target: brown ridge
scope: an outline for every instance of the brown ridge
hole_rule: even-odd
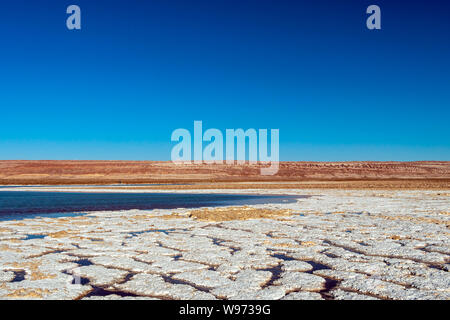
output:
[[[226,164],[175,164],[171,162],[145,161],[56,161],[38,160],[34,161],[18,160],[2,160],[0,164],[0,185],[23,185],[38,184],[42,185],[85,184],[132,184],[155,183],[226,183],[251,182],[255,183],[264,182],[294,182],[303,184],[308,183],[315,185],[319,182],[324,186],[326,181],[332,184],[362,181],[377,184],[381,182],[399,184],[403,181],[420,184],[424,183],[448,186],[450,179],[450,161],[388,162],[280,162],[278,174],[271,176],[264,176],[260,174],[260,168],[268,166],[261,164],[230,165]]]

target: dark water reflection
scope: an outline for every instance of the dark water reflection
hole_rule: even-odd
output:
[[[247,205],[258,204],[295,202],[300,196],[268,195],[222,194],[192,194],[170,193],[100,193],[68,192],[38,192],[16,191],[0,191],[0,220],[19,219],[32,216],[55,216],[66,215],[77,212],[86,211],[102,211],[136,209],[163,209],[186,208],[195,208],[209,206]]]

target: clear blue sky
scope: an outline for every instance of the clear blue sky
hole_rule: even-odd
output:
[[[169,160],[173,144],[169,138],[175,128],[192,129],[194,120],[202,120],[205,128],[280,128],[280,160],[450,160],[450,1],[317,0],[313,1],[222,0],[192,1],[159,0],[139,1],[100,0],[42,1],[9,0],[0,2],[0,159],[104,159]],[[82,12],[82,31],[69,31],[66,27],[66,7],[71,4],[80,5]],[[382,30],[370,31],[366,28],[366,7],[371,4],[379,4],[382,15]]]

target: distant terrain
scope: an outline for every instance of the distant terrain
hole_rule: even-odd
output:
[[[212,184],[225,188],[235,187],[244,188],[257,188],[263,186],[267,188],[321,187],[332,188],[378,188],[402,188],[415,187],[438,188],[450,188],[450,161],[392,162],[281,162],[278,174],[271,176],[264,176],[260,175],[261,164],[228,165],[224,164],[174,164],[170,162],[146,161],[14,161],[0,161],[0,185],[35,185],[118,184],[193,183],[195,187],[184,186],[181,188],[196,188],[200,186],[207,187]]]

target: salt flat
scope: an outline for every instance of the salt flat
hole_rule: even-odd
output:
[[[367,190],[284,189],[280,190],[252,190],[251,193],[311,195],[309,198],[301,198],[295,203],[256,205],[239,208],[205,208],[201,213],[186,209],[164,210],[134,210],[85,213],[82,217],[40,218],[0,222],[0,299],[274,299],[450,299],[450,229],[450,190],[421,191]],[[226,190],[227,193],[241,193],[243,190]],[[209,189],[188,192],[215,192]]]

